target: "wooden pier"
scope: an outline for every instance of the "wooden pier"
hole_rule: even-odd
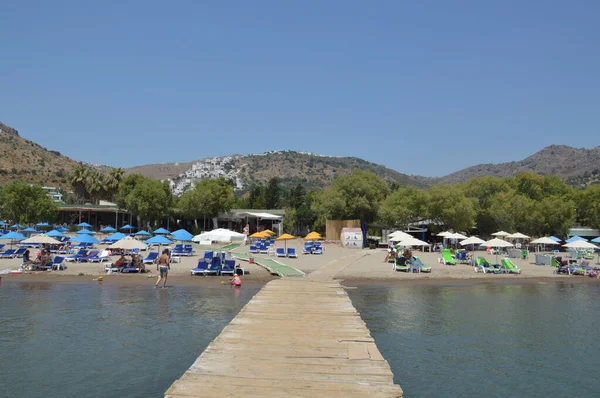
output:
[[[195,397],[230,397],[241,396],[264,397],[282,396],[293,397],[402,397],[403,393],[399,385],[394,384],[392,373],[387,362],[380,353],[366,326],[341,285],[324,274],[315,274],[316,278],[297,278],[271,281],[250,301],[182,376],[167,391],[165,397],[172,398]]]

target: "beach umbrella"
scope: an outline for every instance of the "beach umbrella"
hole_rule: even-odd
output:
[[[77,224],[77,227],[86,228],[91,228],[92,226],[92,225],[86,222],[82,222],[82,223]]]
[[[55,229],[60,232],[64,232],[68,231],[68,228],[65,228],[64,226],[60,226]]]
[[[120,232],[117,232],[113,234],[106,237],[105,240],[108,241],[115,242],[120,240],[128,236]]]
[[[267,230],[263,230],[263,232],[271,236],[271,235],[275,235],[275,232],[274,232],[269,229],[265,229]]]
[[[35,225],[38,227],[43,228],[48,228],[51,226],[46,222],[41,222]]]
[[[147,245],[143,242],[141,242],[131,237],[128,236],[114,243],[109,246],[110,249],[117,249],[130,250],[137,249],[142,250],[147,248]]]
[[[17,223],[9,227],[12,229],[15,229],[19,230],[25,228],[23,225]]]
[[[477,237],[473,236],[470,237],[459,242],[459,243],[461,246],[472,245],[479,245],[485,242],[485,241]]]
[[[6,222],[2,221],[0,221],[0,226],[6,226],[7,225]]]
[[[249,236],[252,238],[264,238],[268,237],[268,234],[266,234],[263,232],[257,232]]]
[[[27,228],[21,231],[21,232],[26,233],[34,233],[39,232],[34,228],[31,227]]]
[[[574,236],[565,241],[567,242],[565,243],[572,243],[578,241],[583,241],[587,242],[588,240],[579,236]]]
[[[94,235],[96,233],[94,232],[89,230],[84,228],[85,229],[82,229],[76,232],[78,234]]]
[[[483,242],[480,246],[490,247],[495,248],[503,248],[511,247],[515,246],[511,243],[504,240],[497,238],[495,238],[488,241]],[[498,254],[496,251],[496,263],[498,263]]]
[[[56,229],[52,230],[47,233],[46,232],[46,236],[53,237],[67,237],[61,232],[57,230],[59,229]]]
[[[120,230],[123,230],[131,232],[132,229],[136,229],[137,228],[129,224],[126,225],[121,227]]]
[[[185,241],[192,241],[193,237],[193,235],[186,230],[185,229],[181,229],[171,233],[171,238],[172,240]]]
[[[168,234],[170,233],[167,229],[161,227],[161,228],[158,229],[152,232],[155,234]]]
[[[575,240],[577,241],[567,243],[567,244],[563,245],[563,247],[578,249],[598,249],[598,246],[597,246],[592,243],[582,240]]]
[[[505,237],[509,235],[510,235],[510,234],[504,231],[498,231],[500,232],[496,232],[491,234],[492,236],[501,237]]]
[[[286,252],[287,250],[287,240],[294,239],[296,238],[290,234],[284,233],[284,234],[275,239],[275,240],[280,241],[284,241],[284,245]]]
[[[312,231],[314,232],[311,232],[304,237],[304,240],[319,240],[324,238],[318,232]]]
[[[600,237],[598,237],[592,240],[590,241],[596,243],[600,243]]]
[[[550,236],[549,239],[551,239],[556,242],[560,242],[562,240],[554,236]]]
[[[412,237],[408,238],[402,240],[397,243],[397,246],[405,246],[403,247],[410,246],[430,246],[427,242],[420,240],[411,236]]]
[[[214,230],[210,231],[194,236],[192,239],[193,242],[213,241],[218,242],[222,242],[243,241],[247,239],[246,235],[233,231],[226,229],[219,228]]]
[[[21,241],[21,243],[26,244],[61,244],[61,242],[55,239],[44,234],[40,234],[35,236],[34,236]]]
[[[448,231],[444,231],[439,233],[435,236],[441,237],[445,237],[445,236],[450,234],[453,232]]]
[[[517,239],[530,239],[530,237],[519,232],[512,234],[506,236],[506,238]]]
[[[100,230],[100,232],[105,233],[107,233],[116,232],[116,229],[110,226],[106,226]]]
[[[72,238],[71,239],[72,242],[76,242],[90,244],[96,244],[100,242],[99,240],[92,236],[87,234],[79,234]]]
[[[12,246],[12,242],[15,241],[20,241],[25,239],[27,238],[23,235],[17,232],[12,231],[8,233],[1,236],[0,235],[0,240],[10,240],[11,242],[11,248]]]
[[[151,244],[168,245],[172,243],[173,242],[169,239],[161,235],[156,235],[158,236],[155,236],[146,240],[145,243],[147,244]]]
[[[548,237],[544,237],[531,241],[532,244],[546,244],[555,245],[559,243],[557,242],[552,239]]]
[[[388,235],[389,240],[396,241],[400,241],[404,239],[414,238],[413,237],[413,236],[405,232],[401,231],[396,231]]]
[[[150,236],[152,235],[148,232],[144,230],[142,230],[137,232],[133,235],[136,236]]]

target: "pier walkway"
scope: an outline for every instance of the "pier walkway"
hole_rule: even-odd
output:
[[[269,282],[240,312],[182,376],[167,391],[165,397],[172,398],[197,397],[228,397],[241,396],[264,397],[282,396],[295,397],[403,397],[401,387],[393,383],[393,376],[388,364],[379,351],[365,324],[351,302],[344,288],[330,276],[344,266],[337,261],[327,266],[331,272],[323,271],[307,278],[287,278]]]

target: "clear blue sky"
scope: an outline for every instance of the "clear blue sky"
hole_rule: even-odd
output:
[[[0,121],[18,129],[23,136],[78,160],[124,167],[157,162],[187,161],[215,155],[258,153],[279,148],[360,157],[406,173],[439,176],[473,164],[519,160],[552,143],[591,148],[600,144],[598,134],[600,123],[600,25],[600,1],[350,1],[153,1],[22,1],[3,2],[0,41]]]

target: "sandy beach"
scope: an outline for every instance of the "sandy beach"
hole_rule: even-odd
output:
[[[334,276],[348,284],[408,283],[415,281],[434,283],[478,281],[485,282],[502,281],[508,283],[529,280],[545,281],[549,280],[582,281],[596,282],[596,278],[553,274],[554,267],[534,265],[534,254],[530,254],[529,260],[513,259],[513,261],[522,271],[521,275],[509,274],[486,274],[474,271],[473,267],[463,264],[451,266],[438,263],[439,253],[415,252],[425,264],[432,267],[432,273],[407,273],[394,271],[392,265],[383,261],[386,255],[385,249],[348,249],[336,244],[324,244],[324,253],[320,255],[302,255],[303,240],[297,239],[286,242],[288,247],[294,247],[299,254],[298,259],[269,257],[309,274],[320,268],[335,264],[341,270]],[[103,283],[128,284],[150,284],[154,282],[157,275],[156,265],[146,265],[150,273],[138,274],[117,274],[107,275],[105,269],[106,263],[88,263],[68,262],[66,270],[56,271],[39,271],[1,275],[3,280],[84,283],[91,282],[96,283],[98,276],[103,276]],[[217,276],[190,276],[190,270],[195,267],[204,250],[218,250],[218,246],[211,247],[194,245],[195,255],[188,257],[180,257],[180,262],[172,263],[169,275],[169,284],[177,284],[215,286],[228,281],[229,277]],[[252,264],[240,262],[247,273],[243,278],[244,285],[261,285],[279,277],[256,264]],[[0,259],[0,270],[10,269],[15,270],[20,268],[21,259]],[[495,256],[479,251],[476,256],[486,257],[490,262],[495,263]],[[233,252],[248,253],[248,246],[239,246]],[[256,258],[270,258],[265,254],[257,254]],[[111,259],[116,262],[116,256]]]

